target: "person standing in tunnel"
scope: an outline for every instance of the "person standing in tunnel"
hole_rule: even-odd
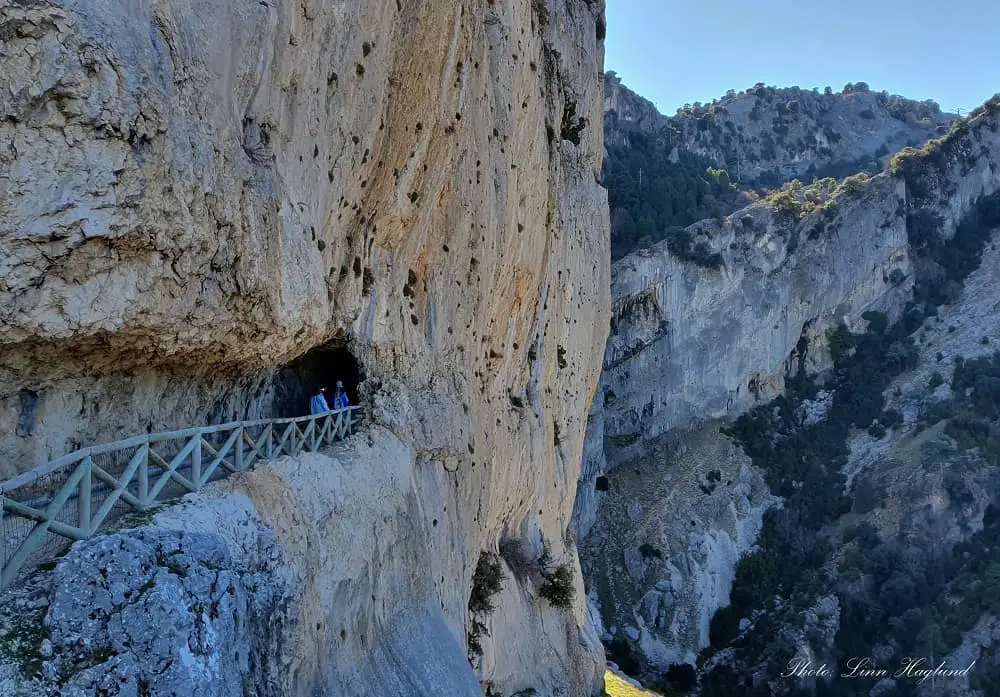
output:
[[[320,387],[318,393],[311,397],[310,404],[310,413],[313,415],[322,414],[331,411],[331,409],[325,397],[326,387]]]
[[[349,400],[343,388],[343,383],[340,381],[336,381],[335,392],[333,403],[333,409],[336,410],[347,408],[349,405]]]

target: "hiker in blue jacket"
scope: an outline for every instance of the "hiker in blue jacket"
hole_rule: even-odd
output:
[[[326,387],[321,387],[318,393],[311,397],[310,404],[310,413],[313,415],[322,414],[332,410],[331,409],[325,397]]]
[[[349,405],[349,400],[343,388],[343,384],[340,380],[336,382],[335,393],[333,403],[333,409],[336,410],[347,408]]]

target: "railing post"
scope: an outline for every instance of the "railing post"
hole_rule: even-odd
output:
[[[270,460],[283,453],[294,456],[304,451],[314,452],[353,433],[353,408],[343,408],[300,419],[279,420],[286,430],[275,433],[275,419],[189,429],[179,432],[145,435],[103,446],[97,451],[118,458],[127,450],[132,453],[125,472],[119,475],[93,460],[93,449],[78,451],[49,464],[61,466],[78,465],[69,472],[55,497],[43,509],[30,506],[5,495],[9,490],[0,490],[0,586],[8,584],[27,559],[38,550],[50,533],[73,539],[83,539],[97,532],[120,498],[130,506],[142,509],[149,508],[171,480],[198,490],[218,471],[230,470],[245,471],[258,457]],[[5,534],[8,497],[13,515],[39,521],[26,539],[16,543]],[[168,462],[151,448],[154,437],[158,443],[173,439],[179,440],[192,431],[196,433]],[[71,499],[75,492],[77,498],[76,511],[78,524],[76,528],[57,519],[67,511],[72,515]],[[258,441],[250,438],[247,452],[248,423],[264,426]],[[186,457],[191,457],[190,484],[180,474]],[[102,497],[106,489],[111,493],[94,509],[95,486]],[[205,449],[210,453],[211,470],[206,472],[203,457]],[[19,478],[7,485],[21,486],[29,479]],[[154,483],[150,483],[150,459],[154,462]],[[228,459],[234,443],[233,466]],[[165,468],[161,475],[156,473],[161,465]],[[225,431],[231,434],[228,438],[221,437]],[[232,431],[221,430],[231,425]],[[139,450],[131,450],[138,443]]]
[[[192,482],[196,489],[200,489],[202,484],[201,480],[202,464],[202,434],[200,430],[193,436],[196,440],[194,448],[191,454],[192,468]]]
[[[92,477],[92,458],[88,455],[81,464],[83,470],[83,474],[78,485],[78,527],[84,534],[89,536],[91,524],[91,499]]]
[[[4,495],[0,492],[0,577],[2,577],[2,571],[8,559],[6,546],[7,542],[7,537],[4,526]]]
[[[237,433],[236,448],[234,457],[235,461],[235,467],[237,471],[242,471],[245,469],[244,462],[244,444],[245,432],[242,424],[237,427]]]
[[[140,446],[144,451],[143,456],[138,469],[138,498],[144,507],[149,505],[149,492],[148,469],[150,443],[147,436],[146,442]]]

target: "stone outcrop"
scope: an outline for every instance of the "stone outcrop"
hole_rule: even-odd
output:
[[[816,206],[804,202],[811,192],[762,201],[719,221],[705,220],[686,230],[696,252],[680,257],[665,242],[617,261],[612,269],[613,297],[612,333],[608,340],[599,396],[595,405],[616,453],[627,458],[641,441],[701,419],[732,417],[780,392],[785,375],[803,368],[812,372],[826,365],[825,329],[843,322],[856,329],[865,325],[860,315],[871,309],[896,317],[909,297],[915,273],[909,236],[916,217],[939,216],[939,234],[947,240],[978,199],[999,189],[994,172],[1000,157],[996,110],[984,114],[941,144],[941,166],[926,164],[920,183],[900,171],[842,184]]]
[[[845,490],[855,500],[850,514],[827,528],[836,551],[825,568],[828,575],[814,598],[791,608],[780,600],[770,609],[756,609],[738,622],[743,645],[754,643],[763,633],[814,664],[836,664],[837,632],[850,636],[858,621],[840,613],[864,595],[866,588],[891,589],[876,602],[892,606],[891,584],[878,583],[859,569],[859,559],[877,558],[901,539],[909,545],[898,556],[908,557],[911,568],[947,569],[949,560],[969,554],[957,546],[988,550],[996,515],[995,502],[1000,491],[1000,469],[989,449],[968,448],[950,427],[957,419],[941,418],[957,409],[948,402],[963,397],[951,388],[955,367],[964,360],[989,359],[1000,334],[996,292],[1000,263],[999,228],[993,230],[982,252],[981,265],[966,277],[954,301],[943,305],[915,331],[912,366],[885,387],[886,409],[897,410],[903,422],[874,433],[858,429],[848,439],[849,454],[844,464]],[[960,670],[976,663],[967,675],[945,675],[918,686],[915,694],[984,697],[996,679],[997,622],[988,606],[968,598],[961,607],[978,608],[953,625],[953,636],[941,644],[901,650],[898,637],[882,636],[871,639],[870,668],[887,670],[887,678],[872,680],[871,695],[891,694],[891,685],[916,684],[922,676],[915,670],[929,670],[944,661],[945,669]],[[704,663],[703,675],[717,665],[768,681],[770,694],[784,695],[813,682],[807,675],[791,684],[766,666],[767,654],[742,662],[733,650],[724,648]],[[981,564],[970,574],[945,572],[950,588],[975,587],[990,574]],[[805,419],[822,418],[827,392],[822,390],[803,410]],[[925,598],[940,593],[940,581],[928,580]],[[921,610],[921,600],[902,602],[902,609]],[[911,674],[895,675],[912,659],[917,661]],[[929,625],[918,623],[909,633],[915,635]],[[590,540],[583,544],[585,564]],[[870,532],[861,542],[858,529]],[[674,528],[681,530],[683,520],[674,520]],[[617,471],[623,476],[631,469],[624,467]],[[837,587],[836,596],[823,595]],[[692,436],[677,439],[686,444]]]
[[[358,466],[337,485],[342,505],[306,489],[327,470],[302,462],[289,499],[277,494],[244,513],[281,538],[275,507],[309,529],[345,515],[354,492],[373,486],[370,470],[385,455],[399,469],[394,499],[381,502],[375,529],[330,533],[329,544],[283,541],[274,577],[274,597],[303,603],[280,610],[303,621],[267,625],[275,656],[298,656],[298,671],[259,694],[303,694],[326,679],[335,693],[365,655],[369,668],[420,662],[424,642],[442,652],[448,666],[463,665],[467,599],[477,557],[507,535],[538,551],[544,536],[555,559],[568,562],[583,596],[568,527],[583,446],[584,425],[608,328],[609,253],[606,195],[600,186],[604,3],[593,0],[444,3],[226,3],[147,2],[118,4],[44,0],[0,7],[0,398],[0,457],[7,477],[81,445],[207,422],[270,415],[279,366],[331,340],[355,355],[372,418],[402,443],[392,454],[358,448]],[[599,688],[600,647],[588,640],[583,604],[568,615],[542,611],[511,585],[489,627],[478,677],[502,689],[536,687],[540,693],[590,694]],[[196,544],[233,567],[224,583],[238,590],[256,553],[211,527]],[[334,588],[354,598],[345,607],[396,594],[345,635],[309,613],[337,613]],[[369,676],[378,694],[427,694],[432,675]],[[411,532],[386,555],[384,546],[419,514],[438,522]],[[231,669],[260,647],[230,646],[218,669]],[[135,640],[136,663],[151,666],[160,647]],[[156,593],[199,593],[159,574]],[[141,555],[157,540],[180,545],[177,534],[135,537]],[[65,564],[82,564],[105,543],[75,549]],[[455,676],[455,695],[469,682]],[[337,587],[336,574],[355,579]]]
[[[682,439],[664,437],[649,446],[643,456],[607,474],[608,486],[597,521],[581,543],[581,560],[590,589],[602,611],[602,626],[608,636],[632,634],[646,659],[665,671],[672,663],[695,663],[697,651],[708,644],[710,619],[716,610],[727,605],[737,560],[756,543],[765,510],[777,502],[740,448],[720,433],[716,422]]]
[[[628,133],[634,131],[654,133],[666,124],[666,119],[651,102],[625,87],[614,72],[609,71],[605,76],[605,145],[629,146]]]
[[[891,322],[900,317],[913,295],[914,282],[943,284],[943,270],[920,255],[921,235],[931,234],[948,241],[981,199],[1000,190],[996,169],[1000,161],[1000,116],[994,102],[968,122],[917,152],[904,153],[882,174],[786,191],[719,220],[705,220],[686,229],[686,247],[665,243],[631,254],[614,264],[612,333],[608,341],[600,390],[593,406],[585,451],[589,456],[574,515],[592,534],[614,539],[629,500],[649,488],[656,476],[677,478],[676,455],[662,456],[661,439],[680,429],[696,429],[710,419],[732,419],[782,392],[786,376],[819,373],[830,365],[825,331],[843,322],[856,332],[866,328],[865,312],[883,312]],[[613,579],[627,587],[616,595],[597,593],[606,626],[642,615],[644,596],[662,581],[671,584],[667,572],[623,583],[619,568],[625,557],[608,560],[611,570],[588,566],[589,585],[599,589]],[[650,648],[646,656],[665,669],[663,661],[692,655],[705,645],[705,636],[683,635],[669,625],[653,632],[668,650]],[[653,536],[718,536],[723,523],[693,520],[668,510],[653,519],[670,532]],[[889,403],[905,412],[915,385],[924,385],[934,366],[926,366]],[[699,500],[702,482],[696,478],[668,494],[680,501]],[[803,421],[821,419],[827,406],[821,393],[802,415]],[[623,534],[624,555],[635,554],[644,540]],[[859,471],[878,455],[877,446],[868,458],[857,456],[851,467]],[[711,564],[695,564],[687,579],[706,576]],[[972,321],[963,337],[946,340],[967,345],[976,326]],[[688,617],[698,616],[701,599],[685,605]],[[704,585],[692,595],[699,598],[710,592]],[[744,550],[755,542],[751,539],[735,548]],[[972,290],[982,300],[990,291]],[[597,490],[599,478],[610,493]],[[676,435],[680,442],[698,437]]]
[[[981,675],[996,676],[1000,669],[1000,663],[996,649],[1000,642],[1000,621],[992,615],[985,615],[973,629],[966,633],[960,646],[944,658],[945,662],[943,670],[963,671],[959,674],[946,675],[940,678],[923,680],[917,693],[923,697],[984,697],[989,694],[987,685],[980,683],[977,690],[975,683],[980,682],[976,678]],[[914,667],[906,677],[910,682],[915,682],[923,676],[917,670],[931,670],[940,666],[926,662]]]
[[[842,194],[833,213],[816,212],[802,221],[789,221],[766,203],[742,210],[722,222],[704,221],[689,228],[691,236],[722,257],[718,267],[709,267],[677,256],[664,244],[626,257],[613,267],[614,314],[601,383],[605,431],[625,457],[644,440],[697,420],[733,416],[781,392],[785,372],[797,370],[797,361],[819,360],[825,344],[825,329],[844,320],[855,323],[867,309],[896,314],[908,298],[908,278],[912,278],[905,216],[897,213],[905,194],[903,184],[891,177],[873,179],[863,198]]]

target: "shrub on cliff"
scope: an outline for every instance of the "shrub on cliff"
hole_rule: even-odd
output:
[[[492,553],[482,552],[479,559],[473,578],[473,585],[468,604],[469,612],[477,614],[490,614],[495,608],[491,599],[502,590],[503,570],[503,565],[498,555]]]
[[[792,220],[797,220],[801,217],[803,210],[803,204],[790,189],[774,194],[767,199],[773,207],[776,217]]]
[[[842,191],[848,194],[855,195],[862,193],[866,190],[870,177],[864,172],[850,176],[844,179],[839,188]]]
[[[471,662],[476,656],[482,655],[481,637],[490,635],[486,625],[475,616],[486,616],[494,610],[493,597],[502,590],[503,570],[503,565],[498,555],[484,551],[480,555],[473,578],[473,584],[468,604],[470,623],[467,639],[468,656]]]
[[[976,118],[984,114],[995,113],[1000,112],[1000,94],[996,94],[988,100],[982,105],[972,110],[968,115],[969,120]]]
[[[541,28],[545,28],[548,23],[549,18],[547,4],[546,0],[532,0],[532,7],[536,20]]]
[[[539,591],[539,595],[547,600],[555,607],[562,609],[571,609],[575,592],[572,572],[568,565],[563,564],[550,574],[546,574],[546,579]]]
[[[703,241],[695,242],[691,233],[686,230],[678,230],[672,236],[668,238],[667,247],[675,256],[705,268],[719,269],[723,264],[723,258],[720,253],[712,251],[707,242]]]

